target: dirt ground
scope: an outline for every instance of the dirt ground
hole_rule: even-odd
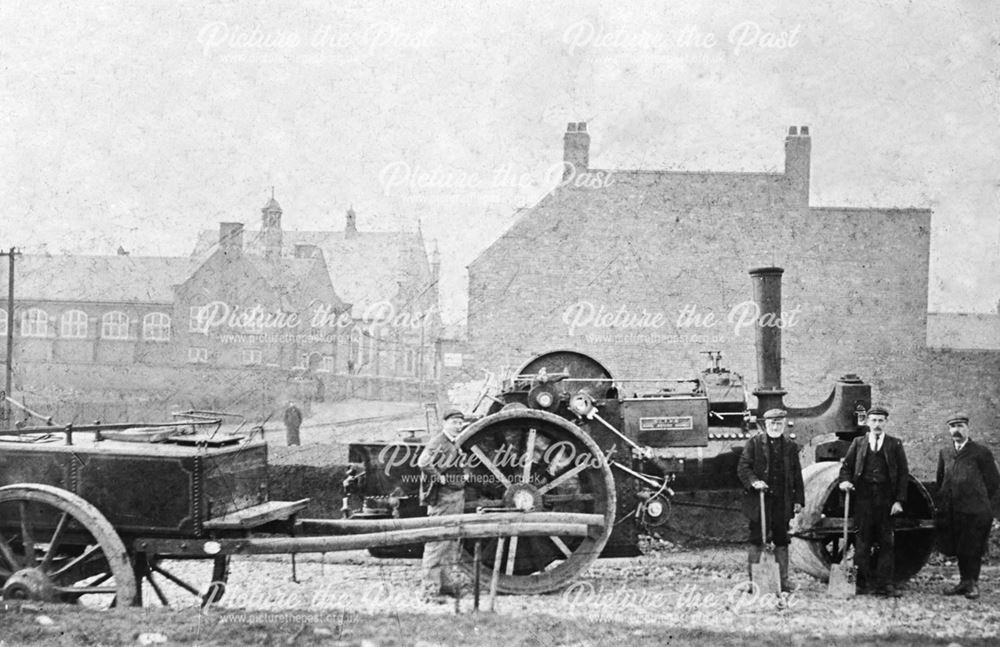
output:
[[[711,645],[752,643],[762,645],[1000,644],[1000,566],[987,566],[983,575],[983,597],[976,601],[943,597],[939,590],[955,576],[954,564],[929,564],[907,587],[903,598],[896,600],[866,597],[840,602],[827,597],[824,584],[798,573],[793,578],[799,589],[785,600],[745,594],[745,557],[741,548],[686,551],[663,545],[647,546],[647,554],[637,558],[599,560],[582,579],[561,593],[539,596],[499,596],[491,614],[485,594],[480,612],[473,612],[471,596],[459,601],[458,614],[453,603],[442,605],[420,602],[417,560],[378,560],[358,551],[297,558],[297,582],[293,582],[290,557],[242,558],[234,561],[225,599],[212,608],[152,608],[102,612],[48,605],[7,605],[0,615],[0,647],[25,644],[66,645],[184,644],[189,645],[253,644],[258,645],[328,644],[337,645],[537,645],[542,647],[619,644],[625,639],[632,645]]]

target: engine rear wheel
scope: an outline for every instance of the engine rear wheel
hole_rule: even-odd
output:
[[[831,564],[839,563],[845,550],[853,547],[855,539],[853,518],[849,524],[848,542],[845,548],[842,541],[844,506],[844,496],[837,486],[840,467],[840,462],[819,462],[804,468],[805,502],[804,509],[794,523],[797,527],[790,545],[790,558],[794,567],[823,581],[827,581]],[[933,515],[934,507],[929,493],[917,480],[910,476],[904,513],[895,522],[894,579],[903,583],[914,575],[926,564],[934,545]]]
[[[458,443],[470,458],[470,474],[466,489],[466,512],[480,509],[561,513],[572,512],[603,515],[604,526],[591,526],[586,537],[552,535],[512,537],[499,548],[496,540],[483,540],[481,564],[484,569],[491,570],[497,557],[501,560],[498,590],[505,593],[534,594],[557,590],[567,585],[587,569],[600,554],[612,531],[616,506],[614,479],[601,449],[580,428],[561,417],[544,411],[525,409],[509,409],[489,416],[473,424],[462,433]],[[463,565],[469,570],[473,565],[474,543],[466,541],[463,547]]]

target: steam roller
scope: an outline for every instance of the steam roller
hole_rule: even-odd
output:
[[[843,502],[835,483],[840,463],[852,439],[867,432],[864,415],[871,404],[871,386],[852,373],[840,377],[823,403],[805,408],[786,407],[781,382],[781,326],[757,325],[756,329],[757,381],[751,394],[743,375],[721,366],[722,352],[706,351],[709,366],[691,375],[614,377],[600,360],[573,350],[554,350],[531,359],[493,389],[485,389],[474,409],[476,418],[461,434],[457,442],[469,460],[465,512],[548,515],[558,524],[559,515],[584,514],[604,522],[588,524],[586,533],[520,536],[481,540],[481,566],[499,571],[498,591],[517,594],[534,594],[561,589],[583,573],[596,558],[638,556],[640,534],[666,534],[705,521],[724,529],[712,539],[736,543],[747,540],[747,524],[739,508],[743,492],[735,470],[746,441],[759,431],[758,420],[767,409],[782,408],[788,412],[789,432],[802,448],[806,494],[805,510],[793,520],[792,563],[797,569],[822,579],[843,553],[842,534]],[[425,515],[418,503],[416,461],[404,464],[384,460],[399,450],[418,454],[425,439],[413,435],[395,443],[360,443],[349,446],[351,467],[345,489],[349,494],[345,509],[358,518],[393,519]],[[924,486],[911,478],[908,503],[897,523],[896,575],[903,581],[925,565],[933,545],[933,503]],[[763,321],[780,321],[782,268],[752,269],[753,298]],[[416,557],[423,547],[414,545],[372,552],[382,557]],[[464,541],[463,564],[474,565],[474,541]],[[689,507],[683,522],[674,512],[680,505]],[[847,545],[853,545],[853,527]]]

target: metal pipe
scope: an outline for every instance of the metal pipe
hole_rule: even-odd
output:
[[[5,375],[5,395],[9,397],[12,396],[12,384],[13,340],[14,318],[14,276],[16,248],[11,247],[7,255],[9,257],[8,280],[7,321],[7,337]],[[10,413],[9,407],[4,406],[5,412]],[[10,418],[8,414],[7,418],[8,422]]]
[[[82,432],[122,430],[149,427],[159,428],[180,427],[191,425],[199,425],[220,424],[220,420],[186,420],[188,421],[149,423],[104,423],[73,425],[73,431]],[[51,433],[55,430],[51,427],[26,427],[8,432],[14,434]]]

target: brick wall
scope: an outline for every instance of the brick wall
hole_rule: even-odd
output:
[[[752,298],[751,267],[783,266],[783,309],[796,323],[783,331],[783,380],[789,406],[811,406],[824,400],[838,375],[854,371],[873,384],[873,398],[893,406],[892,425],[913,447],[915,470],[933,477],[933,434],[940,431],[941,410],[961,405],[995,429],[999,422],[1000,353],[933,352],[925,348],[930,217],[929,210],[812,208],[802,205],[802,190],[784,174],[722,173],[666,173],[642,171],[590,171],[609,180],[593,188],[560,186],[527,212],[470,266],[469,344],[480,366],[517,368],[535,354],[567,347],[595,356],[617,377],[684,377],[706,366],[700,351],[723,350],[724,364],[756,384],[756,365],[752,327],[737,328],[740,304]],[[605,328],[588,315],[602,310],[620,324]],[[646,318],[621,325],[626,314]],[[700,326],[709,314],[715,318],[714,325]],[[682,312],[693,316],[678,322]]]

